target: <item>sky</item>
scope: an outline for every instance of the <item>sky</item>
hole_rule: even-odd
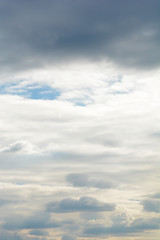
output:
[[[159,146],[160,136],[160,20],[159,12],[160,6],[159,0],[42,0],[0,0],[0,137],[0,240],[133,240],[159,240],[160,232],[160,150]]]

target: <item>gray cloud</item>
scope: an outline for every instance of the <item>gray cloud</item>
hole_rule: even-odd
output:
[[[69,0],[60,2],[48,0],[44,2],[43,0],[29,1],[19,0],[13,1],[8,0],[6,1],[1,1],[0,7],[1,19],[0,27],[1,31],[1,42],[0,46],[1,56],[1,66],[8,69],[19,68],[23,69],[48,64],[51,60],[56,61],[75,60],[76,58],[99,59],[110,59],[120,64],[142,67],[151,67],[159,65],[160,60],[159,49],[159,41],[160,37],[159,30],[159,12],[160,2],[157,0],[153,1],[147,0],[136,1],[126,0],[119,1],[117,0],[101,0],[97,2],[96,0],[75,1]]]
[[[127,222],[121,222],[123,221],[112,223],[114,224],[110,227],[107,227],[103,225],[99,224],[100,225],[95,225],[88,227],[87,226],[84,230],[84,234],[90,235],[94,236],[99,235],[105,236],[114,235],[122,236],[127,235],[135,235],[140,232],[144,232],[150,230],[154,230],[159,229],[160,225],[159,220],[158,218],[154,218],[147,220],[139,218],[140,219],[137,219],[131,223],[130,224]]]
[[[22,141],[17,141],[13,143],[12,143],[7,146],[3,148],[2,148],[1,152],[8,153],[19,153],[17,152],[23,153],[21,152],[26,153],[32,153],[36,152],[37,149],[29,142],[24,141],[20,140]]]
[[[158,198],[160,199],[160,193],[156,193],[152,195],[152,199],[153,198],[159,199]]]
[[[96,212],[82,212],[80,215],[81,219],[84,219],[85,222],[98,220],[101,219],[101,220],[105,218],[104,217],[102,213]]]
[[[144,200],[140,203],[143,205],[144,211],[151,212],[155,212],[160,213],[160,200],[154,199],[148,199]]]
[[[63,235],[62,238],[62,240],[73,240],[78,239],[76,237],[69,235]]]
[[[16,152],[21,150],[22,148],[23,150],[23,145],[20,143],[14,143],[16,144],[12,144],[4,151],[7,152]]]
[[[96,178],[90,178],[86,175],[88,174],[69,174],[66,176],[66,180],[70,183],[75,187],[91,187],[103,189],[114,188],[115,186],[115,184],[111,183],[113,182],[103,180]]]
[[[88,197],[83,197],[79,199],[66,198],[58,202],[52,202],[48,203],[47,207],[47,211],[52,212],[57,212],[62,213],[73,212],[96,211],[94,212],[101,211],[112,211],[115,209],[115,205],[113,204],[104,203],[99,201],[94,198]]]
[[[47,232],[42,230],[36,229],[35,230],[31,230],[29,233],[30,235],[41,236],[46,236],[49,234]]]
[[[0,199],[0,206],[2,206],[8,203],[9,203],[11,202],[5,199]]]
[[[0,240],[22,240],[22,237],[19,235],[15,233],[12,233],[12,234],[2,231],[4,232],[0,231]]]
[[[47,213],[38,213],[34,215],[32,215],[30,216],[25,218],[21,216],[15,216],[12,218],[6,219],[6,221],[3,225],[3,228],[7,230],[25,229],[37,229],[42,228],[40,229],[51,228],[55,228],[60,227],[60,224],[58,222],[54,222],[50,220],[50,215]]]

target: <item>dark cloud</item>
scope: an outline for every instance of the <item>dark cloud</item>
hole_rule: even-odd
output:
[[[109,181],[102,180],[97,178],[90,178],[86,175],[88,174],[69,174],[66,176],[66,180],[70,183],[75,187],[91,187],[103,189],[114,188],[115,186],[115,184],[114,184]]]
[[[42,230],[36,229],[35,230],[31,230],[29,233],[30,235],[41,236],[46,236],[49,234],[47,232]]]
[[[66,198],[58,202],[52,202],[48,203],[47,207],[47,211],[50,212],[56,212],[60,213],[75,212],[96,211],[94,212],[103,211],[112,211],[115,209],[115,205],[113,204],[104,203],[99,201],[94,198],[88,197],[83,197],[79,199]]]
[[[19,235],[15,233],[12,233],[12,234],[2,231],[4,232],[0,232],[0,240],[22,240],[22,237]]]
[[[151,212],[153,212],[160,213],[160,200],[154,199],[148,199],[144,200],[140,203],[143,205],[144,211]]]
[[[22,69],[51,64],[51,61],[65,61],[70,59],[85,58],[94,60],[101,59],[109,59],[114,61],[119,64],[141,67],[153,67],[158,66],[160,62],[159,45],[160,36],[159,29],[159,14],[160,2],[157,0],[152,1],[148,0],[135,1],[129,0],[124,0],[120,1],[116,0],[86,0],[78,1],[69,0],[65,1],[37,0],[33,1],[17,0],[13,1],[9,0],[4,1],[2,0],[0,4],[1,23],[0,24],[0,34],[1,68],[9,69],[18,68]]]
[[[131,235],[136,235],[137,233],[144,232],[150,230],[154,230],[159,229],[160,225],[159,220],[158,218],[154,218],[147,220],[139,218],[140,219],[137,219],[131,223],[121,221],[119,222],[114,222],[112,226],[108,227],[107,227],[103,225],[96,225],[94,224],[93,226],[87,227],[84,229],[84,234],[89,235],[95,236],[98,235],[106,235],[104,236],[111,235],[116,235],[120,236]]]
[[[78,239],[76,237],[69,235],[63,235],[62,238],[62,240],[73,240]]]
[[[27,229],[40,229],[51,228],[55,228],[60,227],[60,224],[58,222],[54,222],[50,220],[50,215],[47,213],[37,213],[39,214],[32,215],[25,218],[21,216],[15,216],[12,218],[6,219],[6,221],[3,225],[3,228],[7,230]]]

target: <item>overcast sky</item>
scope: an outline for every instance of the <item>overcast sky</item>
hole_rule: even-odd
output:
[[[160,150],[159,146],[160,138],[160,17],[160,0],[31,0],[0,0],[0,240],[100,240],[159,240],[160,230],[160,166],[159,162]]]

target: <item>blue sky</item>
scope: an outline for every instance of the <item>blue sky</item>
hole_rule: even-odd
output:
[[[17,83],[7,83],[9,84],[5,84],[1,85],[0,89],[0,93],[6,95],[6,94],[13,95],[17,95],[22,96],[29,99],[37,99],[52,100],[56,99],[60,95],[60,91],[57,90],[59,89],[54,89],[49,86],[45,85],[31,84],[33,85],[25,85],[24,87],[20,87]]]
[[[1,19],[0,24],[0,163],[0,240],[97,240],[101,239],[118,240],[159,240],[160,218],[160,173],[159,158],[160,116],[159,112],[160,102],[160,70],[159,39],[160,35],[159,26],[159,1],[141,0],[121,0],[84,0],[80,1],[40,0],[31,1],[19,0],[0,0]]]

